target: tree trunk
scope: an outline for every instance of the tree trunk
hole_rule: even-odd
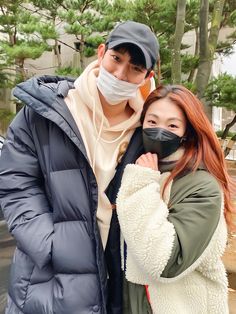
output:
[[[59,47],[59,43],[57,39],[55,39],[55,46],[54,46],[56,58],[57,58],[57,65],[58,69],[60,69],[62,65],[61,53],[60,52]],[[56,12],[53,11],[51,14],[53,22],[54,28],[56,28]]]
[[[181,44],[184,33],[185,18],[186,6],[186,0],[178,0],[177,8],[177,12],[176,23],[175,32],[173,40],[172,57],[172,68],[171,66],[172,71],[171,75],[172,83],[176,84],[176,83],[180,84],[181,82],[181,59],[180,54],[181,48]]]
[[[61,54],[59,48],[58,40],[55,40],[55,45],[54,47],[57,60],[57,67],[60,69],[62,65]]]
[[[225,149],[224,150],[224,155],[226,158],[228,154],[229,154],[233,147],[236,141],[236,135],[234,135],[230,140],[227,145]]]
[[[84,44],[84,36],[81,36],[80,47],[80,65],[82,70],[86,69],[85,68],[84,52],[85,45]]]
[[[200,43],[199,50],[199,64],[197,74],[195,81],[196,86],[197,94],[200,98],[202,98],[204,86],[206,81],[206,77],[205,75],[206,71],[208,72],[209,60],[209,56],[208,35],[208,27],[209,5],[209,1],[207,0],[201,0],[200,9],[200,19],[199,17],[200,22],[199,33],[200,31],[199,38],[199,45]]]
[[[200,99],[202,99],[210,77],[211,71],[214,55],[216,49],[219,32],[221,20],[222,20],[222,16],[223,8],[225,0],[215,0],[210,30],[209,39],[208,38],[208,27],[209,5],[209,0],[201,0],[200,13],[200,58],[198,70],[195,82],[196,86],[197,94]]]
[[[224,144],[227,136],[229,132],[230,128],[234,126],[236,122],[236,115],[235,115],[231,122],[230,122],[226,125],[222,135],[220,139],[220,143],[222,148],[224,147]],[[226,146],[224,150],[224,153],[225,157],[228,155],[232,148],[236,139],[234,135]]]
[[[27,73],[25,69],[24,64],[25,59],[15,59],[16,70],[16,74],[21,81],[25,81],[28,77],[27,78]]]
[[[195,45],[194,56],[198,56],[199,52],[199,32],[197,27],[196,26],[195,31],[196,40]],[[187,81],[192,83],[194,79],[197,69],[195,68],[193,68],[190,72],[188,79],[189,80]]]
[[[236,115],[235,115],[231,122],[227,124],[225,128],[221,137],[222,140],[226,139],[226,138],[231,127],[234,126],[235,122],[236,124]]]

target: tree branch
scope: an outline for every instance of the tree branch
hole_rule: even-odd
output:
[[[236,124],[236,115],[235,115],[231,122],[228,123],[225,128],[221,137],[222,140],[226,139],[226,138],[231,127],[234,126],[235,122]]]

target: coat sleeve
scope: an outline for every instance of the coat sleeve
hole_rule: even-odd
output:
[[[169,215],[168,220],[174,225],[176,233],[175,240],[171,256],[162,274],[162,278],[179,278],[187,274],[199,266],[206,253],[207,255],[214,235],[219,224],[220,218],[223,214],[223,196],[219,184],[214,177],[205,170],[200,170],[193,173],[191,173],[177,180],[173,183],[170,203],[169,208]],[[224,252],[218,251],[216,247],[214,254],[220,256]],[[224,241],[223,233],[220,241]]]
[[[52,212],[51,213],[48,200],[45,194],[43,176],[39,165],[36,151],[29,125],[28,112],[25,106],[18,114],[10,126],[8,132],[2,151],[0,162],[0,197],[1,205],[9,230],[17,243],[17,247],[30,257],[37,266],[41,268],[45,266],[51,259],[51,251],[53,231]]]
[[[117,201],[117,211],[122,233],[127,244],[128,251],[137,264],[139,269],[148,276],[151,280],[158,280],[166,265],[171,255],[173,244],[174,246],[175,232],[174,227],[172,223],[168,221],[168,209],[166,205],[160,197],[160,173],[156,171],[136,165],[128,165],[125,169],[120,190],[119,191]]]

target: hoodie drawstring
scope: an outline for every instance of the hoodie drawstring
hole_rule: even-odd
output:
[[[94,99],[93,102],[93,125],[95,130],[97,134],[96,142],[95,143],[93,155],[92,162],[92,167],[94,174],[95,172],[95,167],[96,155],[97,147],[98,143],[100,140],[108,144],[112,144],[120,140],[128,129],[130,127],[125,128],[118,137],[113,140],[106,140],[101,137],[102,132],[104,124],[104,115],[102,112],[102,120],[100,124],[99,130],[97,130],[96,121],[96,104]]]
[[[104,116],[102,113],[102,119],[99,129],[99,131],[97,131],[96,122],[96,113],[95,109],[96,105],[95,100],[93,100],[93,124],[95,131],[96,129],[97,136],[94,148],[93,156],[92,161],[92,167],[94,174],[95,172],[95,166],[96,156],[97,146],[99,141],[101,137],[102,130],[104,123]]]

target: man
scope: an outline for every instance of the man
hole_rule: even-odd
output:
[[[53,314],[122,313],[122,288],[119,269],[120,265],[118,250],[119,243],[114,243],[119,236],[115,215],[112,215],[112,205],[105,191],[114,175],[122,149],[130,140],[139,122],[140,114],[144,100],[140,90],[149,83],[158,54],[158,44],[154,35],[147,26],[136,22],[128,21],[117,26],[111,33],[106,42],[98,47],[98,60],[89,65],[82,74],[74,83],[66,78],[48,77],[34,78],[17,86],[13,94],[26,104],[10,126],[5,144],[3,148],[0,166],[0,191],[1,203],[9,229],[17,243],[17,247],[11,269],[7,314]]]

